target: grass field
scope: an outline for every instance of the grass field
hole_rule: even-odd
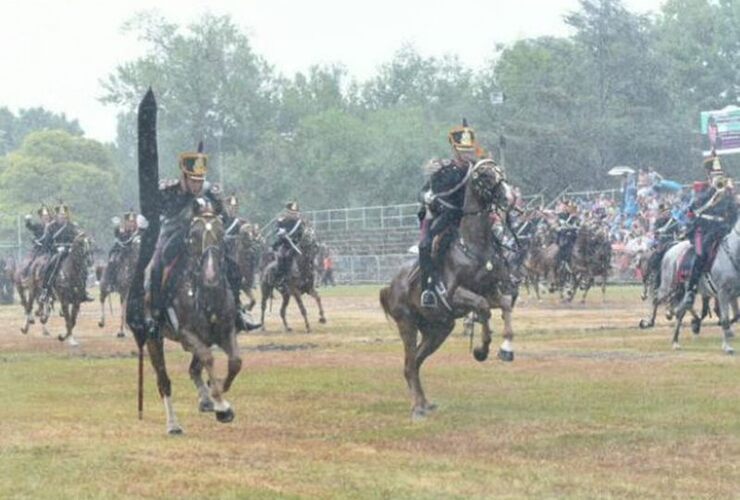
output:
[[[653,498],[679,497],[740,498],[740,363],[721,352],[719,327],[709,325],[698,339],[685,333],[682,352],[671,351],[669,325],[665,320],[648,333],[634,328],[645,309],[635,288],[611,288],[604,306],[595,295],[590,306],[560,306],[552,302],[523,305],[515,313],[517,361],[475,363],[459,328],[421,372],[430,398],[441,406],[439,411],[420,424],[410,422],[410,404],[402,374],[402,347],[396,332],[377,307],[377,287],[333,288],[324,292],[329,324],[318,326],[316,309],[309,305],[316,333],[305,335],[293,309],[294,334],[278,333],[279,320],[274,312],[267,323],[273,332],[241,336],[244,368],[228,397],[238,414],[232,424],[219,424],[212,414],[198,414],[196,394],[187,374],[188,356],[172,343],[168,349],[168,368],[173,380],[175,407],[186,435],[166,436],[164,415],[151,369],[146,365],[145,420],[136,420],[134,341],[114,339],[115,328],[97,329],[97,307],[87,305],[77,336],[82,346],[73,349],[41,334],[38,326],[22,337],[20,306],[0,307],[0,498],[218,497],[231,498],[315,497],[372,498],[566,497],[571,498],[618,497]],[[52,318],[52,333],[61,332],[61,318]]]

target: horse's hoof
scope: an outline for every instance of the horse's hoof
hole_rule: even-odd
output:
[[[183,435],[184,433],[183,429],[178,426],[176,427],[169,428],[167,432],[169,436]]]
[[[652,327],[653,325],[648,321],[644,319],[641,319],[639,323],[639,328],[642,329],[647,329]]]
[[[116,335],[116,337],[120,339],[121,338],[125,338],[125,333],[123,331],[119,331]]]
[[[214,405],[212,401],[208,400],[204,401],[200,401],[199,404],[199,411],[203,413],[212,412],[214,411]]]
[[[229,408],[225,411],[215,411],[217,420],[221,423],[229,423],[233,421],[235,416],[233,409]]]
[[[485,361],[488,357],[489,353],[488,349],[476,348],[475,348],[473,352],[474,357],[476,361],[481,362]]]
[[[424,410],[427,412],[433,412],[437,410],[438,409],[438,405],[435,403],[428,403],[424,406]]]
[[[322,324],[326,324],[327,322],[326,318],[323,317],[319,319],[319,323]]]
[[[283,330],[287,333],[291,333],[293,331],[292,328],[288,327],[287,327]]]
[[[672,345],[672,349],[675,351],[680,351],[681,349],[681,347],[679,343],[675,342]]]
[[[27,334],[28,332],[28,328],[24,327],[21,327],[20,330],[22,334]]]
[[[35,325],[35,318],[31,318],[29,321],[29,324],[33,325],[34,323]]]
[[[101,320],[98,322],[98,326],[101,328],[103,328],[105,326],[105,322]]]
[[[729,356],[734,356],[735,352],[733,348],[729,348],[725,350],[725,353]]]
[[[425,420],[427,416],[426,409],[417,407],[412,410],[411,418],[412,422],[421,422]]]
[[[57,338],[60,342],[64,342],[66,340],[62,335],[58,335]]]
[[[499,359],[506,362],[512,362],[514,359],[514,352],[512,351],[506,351],[502,349],[499,349],[498,356]]]

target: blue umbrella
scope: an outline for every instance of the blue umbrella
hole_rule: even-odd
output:
[[[678,192],[682,190],[682,186],[680,183],[673,181],[663,179],[665,180],[661,180],[654,185],[653,188],[656,192]]]

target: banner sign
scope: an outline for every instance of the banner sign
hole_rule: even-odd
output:
[[[713,148],[719,155],[726,154],[740,153],[740,107],[734,106],[729,106],[721,110],[701,112],[701,120],[702,148],[704,156],[709,156]]]

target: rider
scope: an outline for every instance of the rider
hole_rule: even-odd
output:
[[[578,216],[578,206],[573,202],[565,199],[558,214],[558,224],[556,242],[558,246],[558,250],[556,258],[556,269],[568,268],[574,247],[580,222]]]
[[[117,269],[120,263],[120,257],[124,250],[130,246],[138,232],[137,214],[132,210],[123,215],[123,223],[119,217],[115,217],[111,220],[114,227],[114,244],[109,253],[108,262],[105,272],[106,276],[106,282],[111,286],[113,285],[112,281],[116,279],[117,275]]]
[[[39,218],[38,222],[33,222],[31,214],[25,215],[25,226],[33,235],[33,246],[29,255],[27,263],[22,272],[23,277],[27,277],[29,271],[34,261],[40,256],[44,254],[51,253],[49,247],[43,244],[51,219],[51,213],[48,207],[42,204],[37,213]]]
[[[653,250],[648,261],[646,275],[654,274],[655,278],[655,288],[660,287],[661,277],[661,265],[662,259],[671,244],[676,240],[679,230],[679,226],[672,213],[671,207],[663,203],[658,208],[659,213],[653,225]]]
[[[277,230],[276,240],[273,244],[273,248],[277,253],[278,262],[275,279],[278,285],[283,284],[289,273],[294,257],[302,252],[297,246],[303,237],[304,229],[304,223],[299,210],[299,205],[295,200],[287,203],[283,213],[276,222]]]
[[[731,180],[726,177],[722,169],[720,159],[714,150],[710,156],[704,163],[707,174],[707,181],[694,183],[694,199],[689,208],[688,216],[689,218],[688,235],[696,254],[684,297],[680,307],[685,310],[693,305],[699,280],[703,272],[707,271],[711,254],[721,240],[733,227],[737,218],[737,207],[735,203]]]
[[[82,232],[77,224],[71,220],[71,212],[69,206],[61,202],[55,209],[55,220],[49,224],[43,238],[40,242],[42,246],[51,250],[52,254],[44,269],[44,279],[40,299],[43,303],[48,300],[55,280],[58,272],[64,260],[68,254],[70,248],[76,237],[80,235]],[[84,289],[84,301],[93,301],[94,299]]]
[[[419,245],[419,262],[422,288],[421,305],[428,308],[437,308],[437,298],[435,288],[440,280],[436,263],[442,262],[445,252],[454,238],[454,232],[461,222],[462,217],[465,191],[463,187],[470,167],[485,154],[476,139],[475,132],[463,117],[462,126],[453,128],[447,136],[454,153],[453,159],[432,160],[426,167],[430,177],[422,189],[422,207],[419,213],[421,224],[421,239]],[[432,257],[432,247],[435,236],[445,234],[439,244],[436,261]],[[445,293],[442,287],[439,293]]]
[[[161,321],[164,319],[163,313],[167,307],[161,288],[165,268],[175,263],[176,259],[186,250],[186,239],[195,208],[200,198],[206,202],[217,216],[223,214],[223,205],[220,186],[206,182],[208,157],[203,152],[203,146],[200,142],[197,152],[182,153],[179,158],[180,179],[160,180],[159,191],[162,221],[161,228],[151,266],[149,286],[152,321],[148,324],[150,335],[156,335]],[[236,324],[237,330],[250,330],[261,326],[251,322],[247,315],[239,306],[239,283],[231,283],[232,276],[227,273],[237,306]]]

